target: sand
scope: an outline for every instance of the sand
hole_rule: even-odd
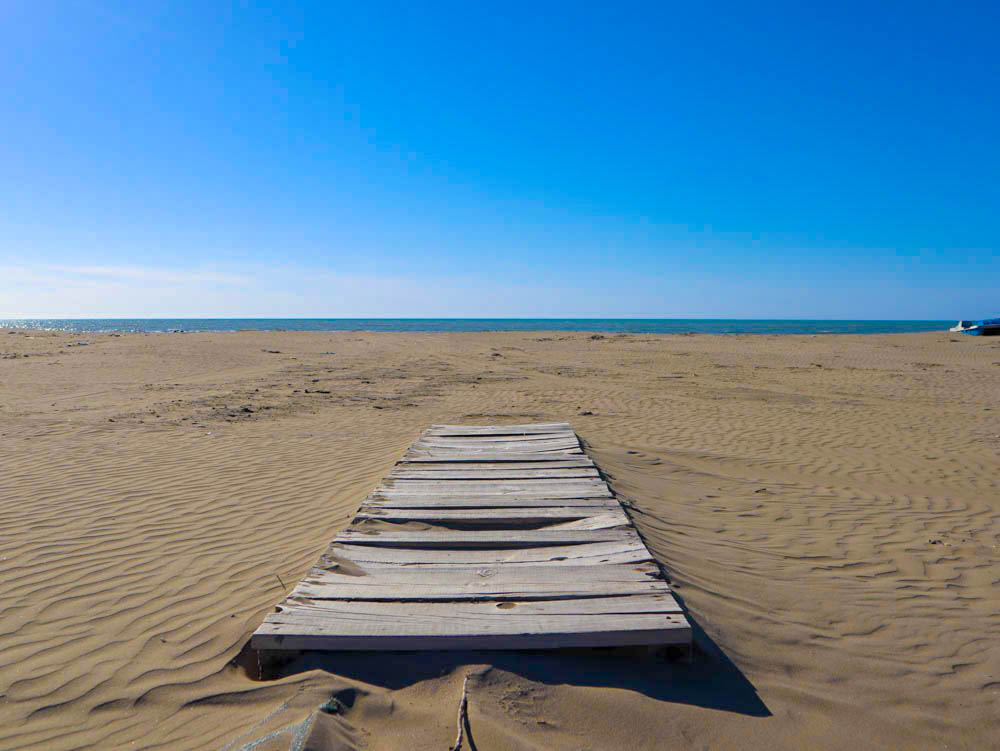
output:
[[[1000,340],[937,334],[878,336],[597,336],[561,332],[448,334],[283,333],[78,335],[0,331],[0,749],[288,749],[449,749],[463,682],[468,674],[470,749],[985,749],[997,743],[1000,709]],[[305,572],[408,445],[432,422],[499,423],[570,420],[620,495],[695,623],[699,653],[691,665],[599,654],[479,653],[338,656],[297,662],[275,681],[253,681],[240,651],[264,615]],[[333,713],[307,719],[331,697]]]

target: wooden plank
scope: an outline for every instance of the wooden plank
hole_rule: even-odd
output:
[[[614,509],[610,505],[602,507],[567,507],[477,508],[447,509],[435,508],[415,508],[393,509],[371,505],[363,506],[354,521],[375,520],[396,523],[421,522],[428,523],[462,523],[486,526],[555,524],[590,519],[616,520],[618,524],[628,524],[628,518],[620,508]]]
[[[404,458],[405,462],[421,459],[450,462],[458,460],[463,454],[437,450],[418,450],[410,449]],[[482,452],[469,452],[465,455],[471,461],[493,463],[503,461],[505,457],[501,454]],[[546,460],[553,457],[568,458],[584,456],[581,450],[568,450],[566,451],[542,451],[535,454],[541,460]],[[516,454],[516,461],[525,461],[526,457],[533,456],[530,454]]]
[[[331,613],[270,613],[252,638],[251,645],[257,649],[308,650],[459,650],[542,649],[679,644],[690,643],[690,626],[682,615],[674,614],[526,615],[516,615],[496,608],[494,617],[460,614],[454,603],[437,606],[437,613],[414,613],[412,603],[397,614],[387,618],[384,611],[372,610],[373,603],[342,603],[341,617],[331,617]]]
[[[564,491],[598,490],[607,491],[608,485],[599,477],[539,478],[535,480],[527,479],[499,480],[440,480],[432,478],[425,480],[415,480],[407,478],[397,479],[391,475],[375,488],[376,494],[392,490],[409,493],[475,493],[485,495],[499,495],[518,492],[541,493],[551,490]]]
[[[555,422],[551,423],[492,424],[486,425],[454,424],[431,424],[425,432],[430,432],[438,430],[462,430],[486,432],[501,430],[538,431],[567,429],[572,430],[571,424],[567,422]]]
[[[518,497],[545,498],[608,497],[612,495],[606,484],[602,482],[590,484],[581,483],[558,486],[536,486],[532,484],[514,486],[505,484],[485,482],[478,486],[465,486],[455,483],[451,488],[445,480],[435,488],[405,485],[379,486],[373,492],[372,496],[395,497],[408,497],[416,495],[443,498],[455,496],[464,496],[485,498]]]
[[[484,443],[532,443],[538,441],[570,441],[574,443],[580,443],[573,430],[561,430],[548,433],[536,433],[517,435],[472,435],[456,436],[425,434],[416,440],[448,446],[477,446]]]
[[[549,469],[481,469],[468,471],[454,470],[422,470],[394,469],[388,477],[394,481],[405,479],[414,480],[442,480],[451,482],[457,480],[511,480],[593,478],[600,478],[596,468],[583,467],[579,468]]]
[[[432,495],[476,494],[497,495],[509,494],[514,495],[521,493],[540,494],[551,491],[558,492],[585,493],[598,490],[600,494],[608,492],[607,486],[599,477],[589,478],[542,478],[531,480],[444,480],[430,479],[426,480],[398,479],[388,477],[374,490],[376,494],[401,493],[416,493]]]
[[[479,465],[494,465],[498,463],[529,463],[550,463],[554,465],[562,466],[567,462],[582,462],[586,466],[593,466],[592,460],[578,451],[573,453],[556,453],[498,454],[494,456],[487,456],[479,454],[471,454],[467,456],[452,454],[444,456],[421,456],[413,455],[409,452],[400,460],[396,466],[426,465],[470,464]]]
[[[585,615],[680,614],[684,611],[671,594],[641,594],[604,598],[557,599],[550,601],[527,600],[519,601],[509,599],[501,609],[496,607],[497,601],[458,601],[454,603],[455,613],[491,617],[499,610],[505,614],[530,615],[557,615],[566,616]],[[402,613],[422,613],[433,616],[441,613],[441,603],[437,601],[428,603],[402,603],[376,600],[359,602],[365,612],[382,614],[389,617]],[[279,606],[280,612],[293,613],[342,613],[352,610],[344,600],[314,599],[305,598]]]
[[[485,503],[494,502],[494,505],[503,505],[498,502],[507,498],[546,500],[553,501],[548,505],[565,505],[560,501],[576,499],[612,499],[611,494],[605,487],[587,487],[539,490],[521,489],[513,489],[497,492],[493,488],[480,491],[461,489],[449,492],[442,490],[435,492],[424,492],[417,489],[384,488],[376,489],[370,497],[374,499],[401,499],[424,498],[431,502],[459,498],[475,499]]]
[[[290,601],[302,598],[317,599],[406,601],[461,600],[545,600],[663,593],[667,591],[656,564],[648,563],[637,565],[551,569],[545,566],[509,568],[499,565],[488,567],[448,567],[440,569],[429,567],[407,567],[373,569],[360,576],[353,572],[349,575],[316,567],[292,590]]]
[[[582,500],[612,501],[613,497],[607,490],[593,489],[588,491],[558,491],[552,490],[535,493],[524,492],[514,493],[449,493],[429,494],[389,490],[374,493],[366,499],[367,503],[383,505],[388,501],[416,501],[418,506],[431,507],[449,505],[460,507],[496,507],[504,505],[587,505],[575,503]]]
[[[460,457],[468,457],[480,462],[499,461],[511,456],[520,458],[536,455],[546,458],[553,458],[564,459],[582,456],[582,450],[567,444],[552,446],[545,444],[534,444],[530,446],[516,446],[508,448],[493,447],[477,449],[460,449],[448,447],[437,447],[422,445],[414,445],[407,453],[406,458],[420,458],[424,457],[442,459],[454,460]]]
[[[572,436],[560,437],[539,436],[532,439],[492,440],[452,439],[429,437],[422,438],[413,444],[414,447],[444,448],[463,452],[481,450],[507,451],[514,450],[522,450],[528,453],[534,452],[543,447],[547,448],[565,446],[568,450],[579,446],[578,440]]]
[[[583,456],[582,449],[576,449],[540,450],[534,453],[520,452],[473,451],[459,452],[452,450],[428,448],[410,448],[404,458],[407,461],[424,458],[429,459],[448,461],[456,461],[465,455],[470,461],[487,462],[503,461],[507,458],[523,462],[534,455],[541,460],[548,460],[554,458],[569,458]]]
[[[443,438],[461,440],[495,440],[543,438],[547,436],[565,436],[577,439],[576,435],[571,427],[553,427],[542,430],[522,430],[503,428],[486,432],[466,430],[446,430],[438,431],[428,430],[420,437],[425,438]]]
[[[606,486],[604,480],[595,473],[580,477],[522,477],[505,479],[501,478],[474,478],[470,479],[429,477],[401,478],[391,474],[382,481],[381,486],[400,488],[408,487],[426,489],[480,489],[507,488],[545,488]]]
[[[521,459],[506,453],[496,459],[484,458],[477,456],[452,455],[445,457],[412,457],[408,455],[401,458],[394,469],[418,470],[423,469],[440,471],[460,468],[483,469],[557,469],[562,468],[597,467],[589,457],[579,453],[554,453],[544,452],[527,454]]]
[[[421,439],[412,445],[414,449],[451,450],[449,451],[471,454],[475,452],[515,452],[534,453],[539,451],[564,450],[579,449],[579,442],[574,438],[550,438],[546,437],[533,440],[487,441],[474,442],[427,438]]]
[[[609,495],[593,497],[552,498],[551,495],[529,496],[484,495],[477,496],[469,495],[449,497],[441,497],[407,494],[387,496],[372,495],[365,500],[364,507],[392,509],[414,508],[433,509],[455,508],[482,509],[548,507],[556,506],[565,507],[584,507],[595,511],[603,509],[610,510],[621,510],[621,505]]]
[[[346,529],[336,537],[336,541],[360,545],[412,548],[440,548],[451,549],[492,548],[497,549],[569,545],[596,542],[610,542],[639,538],[633,528],[628,527],[599,530],[568,530],[564,531],[532,530],[470,531],[463,530],[395,531],[383,531]]]
[[[473,462],[443,460],[430,462],[412,462],[402,461],[395,466],[389,476],[394,476],[398,473],[419,473],[438,472],[443,473],[488,471],[489,472],[505,472],[528,471],[535,473],[577,469],[597,471],[596,466],[585,456],[581,456],[564,459],[535,462]]]
[[[572,430],[539,434],[509,435],[481,435],[447,436],[426,435],[419,440],[434,445],[452,446],[462,448],[469,447],[473,448],[497,444],[518,443],[531,444],[537,441],[557,441],[578,443],[578,440]]]
[[[509,567],[545,564],[550,567],[575,566],[599,566],[622,563],[640,563],[653,559],[639,538],[633,540],[558,546],[496,550],[484,549],[454,550],[432,549],[400,549],[332,543],[327,555],[368,568],[375,566],[461,566],[502,564]]]
[[[423,435],[431,435],[454,434],[465,435],[511,435],[516,434],[525,435],[556,432],[573,432],[570,423],[563,423],[507,425],[473,426],[469,425],[432,425]]]

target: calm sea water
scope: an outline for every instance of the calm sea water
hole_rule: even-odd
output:
[[[22,319],[0,319],[0,328],[23,328],[81,332],[200,332],[211,331],[220,332],[241,330],[439,332],[500,331],[527,331],[548,330],[616,333],[792,334],[874,334],[943,331],[954,325],[953,321],[787,320],[698,319]]]

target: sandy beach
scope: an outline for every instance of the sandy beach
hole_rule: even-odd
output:
[[[1000,340],[936,334],[837,336],[602,335],[559,332],[444,334],[288,333],[80,334],[0,330],[0,749],[197,749],[290,749],[297,728],[310,749],[448,749],[454,741],[456,710],[467,674],[472,747],[480,749],[984,749],[996,746],[1000,714]],[[240,652],[263,617],[312,564],[409,444],[431,423],[499,424],[570,421],[621,498],[695,624],[698,653],[691,665],[586,653],[347,655],[293,665],[279,680],[254,681]],[[307,728],[302,722],[333,696],[339,708]]]

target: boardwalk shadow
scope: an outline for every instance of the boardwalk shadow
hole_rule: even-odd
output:
[[[661,701],[684,704],[757,717],[770,717],[771,713],[747,678],[702,629],[692,622],[696,651],[691,663],[639,656],[634,651],[587,649],[518,651],[391,652],[387,653],[355,652],[305,652],[281,670],[281,676],[318,669],[389,689],[400,689],[421,681],[439,677],[467,665],[489,665],[541,684],[616,688],[630,690]]]

